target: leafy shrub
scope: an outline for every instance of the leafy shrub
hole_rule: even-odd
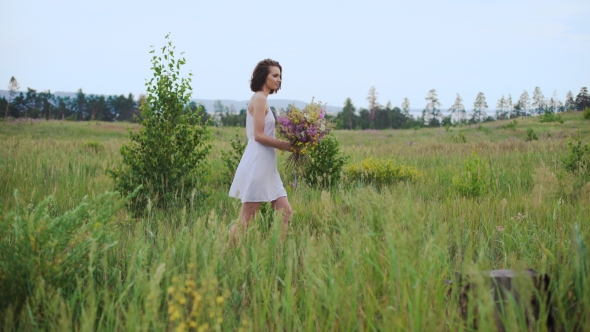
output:
[[[475,197],[480,196],[488,192],[490,188],[490,184],[489,169],[483,160],[478,156],[476,152],[472,152],[474,153],[465,161],[463,173],[460,174],[453,177],[453,184],[456,190],[461,194],[465,196],[471,196]]]
[[[585,119],[590,120],[590,108],[586,108],[583,113],[583,118]]]
[[[419,176],[419,172],[413,167],[409,166],[399,165],[394,161],[390,159],[377,159],[370,157],[357,164],[353,164],[346,169],[346,174],[349,180],[370,183],[377,185],[389,184],[401,181],[406,181],[413,182],[418,180]]]
[[[313,148],[309,154],[311,158],[311,162],[304,170],[302,175],[305,181],[312,186],[327,187],[338,184],[340,180],[342,169],[348,158],[340,151],[338,139],[332,134],[330,134],[323,139],[318,145]]]
[[[532,128],[528,128],[527,131],[527,135],[525,139],[525,141],[527,141],[538,140],[538,136]]]
[[[232,149],[228,151],[222,151],[222,160],[226,168],[225,171],[224,182],[227,184],[231,184],[238,166],[247,144],[246,140],[240,134],[238,129],[235,135],[231,140],[231,145]]]
[[[467,141],[465,135],[463,133],[459,133],[456,135],[453,134],[451,137],[451,141],[455,143],[466,143]]]
[[[180,67],[185,64],[185,58],[175,60],[173,43],[169,42],[161,50],[162,56],[154,55],[151,61],[154,75],[146,84],[148,96],[142,107],[141,130],[136,133],[129,130],[130,144],[123,145],[120,151],[123,158],[123,165],[109,172],[115,181],[116,189],[125,194],[134,191],[138,186],[143,185],[139,194],[132,202],[133,212],[138,213],[151,201],[154,207],[164,207],[173,206],[193,198],[197,193],[201,195],[205,193],[203,186],[209,173],[209,166],[207,159],[211,146],[208,142],[211,134],[209,128],[201,122],[202,113],[200,107],[194,112],[190,106],[191,89],[190,85],[192,73],[186,78],[180,76]]]
[[[103,151],[104,150],[104,146],[102,143],[95,141],[91,141],[84,143],[82,146],[83,149],[90,152],[98,153]]]
[[[566,154],[562,159],[562,163],[565,170],[572,173],[577,173],[582,175],[586,175],[590,173],[590,148],[589,144],[583,145],[581,140],[578,136],[575,143],[571,141],[568,142],[569,149]]]
[[[118,193],[107,192],[92,200],[84,199],[77,207],[60,215],[55,212],[55,203],[51,196],[46,198],[36,206],[32,207],[17,203],[16,207],[0,220],[0,283],[0,314],[11,304],[16,315],[26,299],[32,295],[41,278],[47,287],[51,287],[65,294],[74,290],[77,285],[76,281],[85,279],[90,270],[94,271],[95,281],[100,283],[103,273],[101,264],[93,265],[93,256],[106,251],[115,241],[108,230],[115,215],[125,204],[126,199],[122,199]]]
[[[513,121],[508,123],[508,124],[501,126],[502,129],[516,130],[516,125],[517,127],[518,122],[517,120],[513,120]]]
[[[541,117],[540,122],[545,123],[555,122],[562,123],[564,122],[560,115],[556,115],[552,112],[545,112],[543,116]]]

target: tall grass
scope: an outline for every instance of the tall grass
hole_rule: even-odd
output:
[[[465,271],[531,267],[552,277],[553,308],[541,307],[541,319],[532,323],[532,330],[545,331],[544,320],[550,310],[556,317],[558,327],[567,330],[585,330],[590,322],[590,296],[589,259],[586,247],[590,240],[590,204],[583,195],[560,196],[557,190],[539,193],[539,187],[555,182],[550,174],[559,174],[559,161],[567,146],[567,135],[589,137],[590,131],[574,113],[563,115],[564,124],[542,123],[532,119],[522,119],[515,131],[503,129],[501,123],[487,125],[487,132],[473,127],[395,131],[336,131],[344,152],[351,156],[351,164],[369,157],[390,158],[418,169],[422,176],[422,181],[377,187],[360,183],[349,183],[324,191],[303,185],[291,187],[292,175],[280,168],[294,212],[286,242],[280,242],[280,215],[260,214],[237,246],[228,245],[228,230],[239,214],[240,202],[227,197],[227,186],[221,174],[214,173],[210,185],[214,190],[206,202],[196,202],[174,211],[148,210],[143,218],[133,219],[124,208],[103,218],[106,234],[85,239],[94,239],[67,287],[46,275],[38,274],[22,291],[23,304],[0,307],[0,326],[7,330],[165,330],[187,327],[173,318],[180,302],[200,298],[197,326],[225,330],[401,330],[424,331],[471,330],[470,324],[460,316],[458,288],[444,282]],[[24,245],[14,235],[47,196],[53,196],[52,217],[78,211],[85,195],[92,201],[113,187],[104,170],[118,163],[125,125],[41,122],[28,124],[24,131],[9,123],[0,124],[0,201],[3,249]],[[474,198],[461,196],[453,187],[453,177],[463,170],[464,161],[475,151],[487,163],[493,177],[489,194]],[[228,149],[233,129],[214,129],[213,168],[222,172],[221,149]],[[479,330],[494,330],[493,304],[482,297],[477,299]],[[517,310],[506,318],[507,330],[523,329],[526,313]],[[525,143],[526,129],[532,127],[539,135],[539,140]],[[459,145],[450,141],[454,130],[465,135],[467,142]],[[12,252],[2,252],[0,259],[15,258]],[[186,316],[195,302],[186,303]],[[99,142],[104,148],[88,149]],[[90,213],[87,222],[91,223],[96,214]],[[215,310],[221,310],[221,323]]]

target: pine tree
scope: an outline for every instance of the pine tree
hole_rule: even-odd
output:
[[[507,99],[506,100],[506,106],[507,118],[511,118],[513,116],[514,108],[513,102],[512,99],[511,94],[509,94]]]
[[[503,94],[502,97],[498,100],[496,108],[496,120],[500,120],[508,118],[507,117],[506,107],[507,102]]]
[[[9,92],[5,113],[5,120],[8,116],[9,106],[11,102],[20,88],[20,86],[18,82],[14,76],[12,76],[9,82],[8,86]]]
[[[344,104],[343,111],[342,109],[343,123],[343,128],[351,130],[353,129],[353,121],[355,110],[355,108],[350,98],[347,98]]]
[[[570,91],[568,91],[567,95],[566,93],[565,108],[567,111],[576,109],[576,105],[573,97],[573,93]]]
[[[370,90],[369,90],[367,98],[366,98],[369,103],[370,119],[371,125],[374,125],[375,115],[380,106],[377,101],[378,94],[374,86],[371,86]]]
[[[462,103],[462,99],[458,93],[456,99],[454,103],[449,109],[450,113],[451,113],[452,117],[454,117],[456,122],[460,123],[465,121],[466,115],[466,111],[464,106]]]
[[[219,127],[223,125],[222,120],[224,116],[224,112],[226,108],[221,101],[222,100],[216,100],[213,107],[214,107],[213,120],[215,126]]]
[[[82,90],[83,89],[79,89],[76,96],[76,108],[78,121],[82,121],[83,119],[83,115],[85,110],[86,100],[85,95]]]
[[[553,95],[550,100],[548,105],[552,113],[553,112],[561,112],[562,110],[563,105],[557,96],[557,91],[554,91]]]
[[[441,104],[438,99],[438,97],[435,89],[431,89],[428,93],[427,97],[425,98],[428,102],[423,112],[423,117],[425,122],[429,125],[438,125],[442,117],[442,114],[440,110]]]
[[[589,107],[590,107],[590,97],[588,93],[588,89],[586,87],[582,87],[584,88],[581,88],[580,92],[576,97],[575,102],[576,108],[578,111],[582,111]]]
[[[486,111],[488,107],[485,97],[484,93],[483,92],[479,92],[474,103],[474,108],[471,120],[471,122],[475,122],[473,123],[484,121],[487,117]]]
[[[545,103],[545,98],[540,88],[541,87],[536,86],[534,91],[533,94],[532,101],[532,106],[536,113],[537,114],[542,114],[544,111],[545,106],[546,102]]]
[[[519,99],[518,103],[520,107],[520,109],[523,113],[524,117],[525,116],[529,115],[527,114],[530,106],[530,98],[528,92],[525,90],[524,90]]]
[[[406,97],[405,97],[401,105],[401,109],[403,114],[407,117],[411,116],[410,115],[410,102],[408,98]]]

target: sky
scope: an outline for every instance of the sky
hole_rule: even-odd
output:
[[[537,85],[548,99],[555,91],[562,102],[569,90],[575,95],[590,84],[590,0],[512,0],[382,1],[368,0],[229,1],[75,0],[0,0],[0,89],[6,90],[11,76],[15,77],[23,90],[74,92],[81,88],[85,93],[113,95],[145,93],[145,82],[151,75],[150,46],[163,47],[168,32],[177,52],[183,52],[187,63],[183,68],[184,73],[193,72],[193,97],[197,99],[223,99],[246,100],[250,99],[249,79],[257,62],[268,57],[279,61],[283,68],[282,88],[274,98],[307,101],[313,98],[333,106],[342,106],[347,97],[358,107],[367,107],[367,94],[372,85],[376,88],[379,103],[400,106],[405,96],[409,99],[412,109],[423,109],[427,102],[425,98],[430,89],[436,89],[442,108],[450,107],[459,93],[469,111],[479,91],[484,93],[490,109],[494,109],[498,98],[511,94],[515,102],[525,89],[531,94]]]

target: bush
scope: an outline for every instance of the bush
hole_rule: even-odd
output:
[[[502,129],[516,130],[516,125],[517,127],[518,122],[517,120],[513,120],[513,121],[508,123],[508,124],[501,126]]]
[[[346,169],[346,174],[349,180],[370,183],[379,186],[385,184],[389,184],[401,181],[413,182],[418,180],[419,176],[418,172],[414,167],[399,165],[394,161],[390,159],[377,159],[370,157],[357,164],[353,164]]]
[[[311,158],[311,163],[303,170],[303,178],[310,186],[328,187],[338,184],[340,180],[342,169],[348,158],[339,150],[339,143],[336,137],[332,133],[323,139],[318,145],[313,148],[309,154]]]
[[[76,208],[56,216],[54,200],[50,195],[35,207],[25,206],[17,203],[16,207],[0,220],[0,283],[0,314],[10,305],[16,315],[26,299],[31,296],[39,282],[43,281],[45,285],[66,294],[74,290],[77,285],[76,280],[87,280],[88,271],[93,271],[95,281],[100,282],[104,273],[100,264],[93,265],[93,256],[106,251],[115,241],[108,230],[115,215],[125,204],[126,199],[121,199],[118,193],[107,192],[92,200],[84,199]]]
[[[475,197],[480,196],[488,192],[490,188],[490,183],[489,170],[482,159],[474,151],[470,158],[467,159],[464,164],[464,171],[459,175],[453,177],[453,184],[456,190],[461,194],[465,196],[471,196]]]
[[[459,134],[455,136],[454,133],[451,137],[451,141],[455,143],[466,143],[467,140],[466,139],[465,135],[462,133],[457,133]]]
[[[89,152],[91,152],[98,153],[103,151],[104,150],[104,146],[102,143],[95,141],[91,141],[84,143],[82,146],[83,149]]]
[[[527,131],[527,135],[525,139],[525,141],[539,140],[538,139],[538,137],[534,130],[532,128],[528,128]]]
[[[590,108],[586,108],[583,113],[583,118],[585,119],[590,120]]]
[[[562,164],[565,170],[572,173],[577,173],[582,175],[586,175],[590,173],[590,146],[587,144],[583,146],[580,138],[578,137],[575,143],[571,141],[568,142],[569,149],[566,155],[562,159]]]
[[[225,166],[226,166],[224,179],[224,183],[231,184],[232,181],[235,175],[235,173],[246,147],[247,143],[241,134],[238,128],[235,135],[231,140],[231,145],[232,149],[228,151],[222,151],[222,160]]]
[[[554,113],[550,112],[545,112],[543,116],[541,117],[540,122],[545,123],[554,122],[563,123],[564,121],[561,117],[560,115],[555,115]]]
[[[120,151],[123,158],[123,165],[109,172],[115,181],[116,189],[125,194],[134,191],[138,186],[143,185],[141,191],[132,202],[132,209],[137,214],[151,201],[154,207],[169,207],[194,199],[195,195],[204,195],[206,191],[203,186],[209,174],[209,165],[206,159],[212,146],[208,143],[211,134],[209,128],[201,123],[202,109],[192,110],[190,104],[192,72],[187,79],[180,76],[180,67],[185,64],[185,58],[175,60],[173,43],[169,42],[161,50],[162,56],[154,55],[151,61],[154,75],[146,84],[148,96],[141,110],[142,117],[140,130],[137,134],[129,130],[130,144],[123,146]]]

